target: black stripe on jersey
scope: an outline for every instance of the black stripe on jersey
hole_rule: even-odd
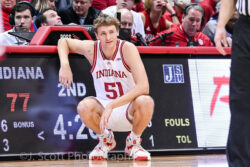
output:
[[[249,10],[248,7],[249,2],[248,1],[250,0],[238,0],[237,3],[237,9],[239,12],[241,14],[246,16],[250,16],[250,14],[248,10]]]
[[[240,13],[244,12],[242,10],[242,0],[238,0],[240,1],[239,4],[239,9]]]
[[[246,15],[249,16],[248,9],[248,0],[245,0],[245,7]]]

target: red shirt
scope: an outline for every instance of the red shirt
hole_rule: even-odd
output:
[[[215,8],[216,6],[216,2],[213,0],[203,0],[198,3],[199,4],[203,7],[205,13],[205,17],[204,24],[203,24],[201,29],[203,29],[205,25],[209,20],[216,12]],[[177,11],[174,6],[173,8],[175,11],[179,20],[180,24],[182,23],[183,13],[181,12],[182,13],[177,12]],[[169,11],[167,11],[164,13],[164,17],[168,20],[172,22],[173,22],[171,15]]]
[[[159,24],[157,28],[154,28],[150,18],[150,14],[145,11],[143,13],[145,17],[145,23],[144,27],[146,38],[145,36],[146,40],[152,39],[152,38],[158,33],[167,29],[164,17],[162,15],[159,21]]]
[[[137,12],[141,12],[145,11],[144,3],[142,1],[137,4],[135,6],[132,10],[136,11]]]
[[[165,44],[165,46],[176,46],[176,42],[180,43],[179,44],[179,46],[187,46],[188,42],[189,41],[191,41],[198,44],[198,46],[213,46],[213,44],[209,38],[205,34],[201,32],[197,32],[192,38],[193,39],[189,40],[187,34],[184,31],[182,27],[182,25],[177,24],[173,24],[170,29],[164,31],[158,34],[157,35],[153,40],[156,39],[158,39],[148,45],[153,46],[162,46],[162,40],[159,38],[158,37],[163,34],[167,33],[174,32],[174,33],[166,37]]]
[[[215,8],[217,3],[213,0],[202,0],[204,1],[200,1],[199,4],[204,8],[205,14],[205,18],[204,23],[202,27],[202,29],[203,29],[205,25],[216,12],[216,9]]]
[[[168,11],[166,11],[163,16],[164,18],[172,22],[173,22],[171,15],[172,14]],[[178,19],[181,25],[182,21],[183,13],[179,13],[175,8],[173,5],[173,9],[174,9],[176,14],[177,14]]]
[[[99,10],[102,10],[110,6],[116,5],[116,0],[92,0],[92,7],[93,7]]]
[[[2,6],[2,13],[3,27],[3,31],[6,31],[12,29],[13,26],[9,24],[9,14],[11,13],[11,9],[8,9]]]

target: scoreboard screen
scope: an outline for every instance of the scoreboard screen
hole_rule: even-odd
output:
[[[95,96],[95,92],[88,62],[83,56],[72,54],[70,56],[70,64],[72,69],[74,82],[69,89],[65,89],[58,81],[59,61],[57,54],[12,53],[7,55],[7,58],[0,63],[0,113],[0,156],[33,155],[39,155],[63,153],[63,154],[76,153],[86,154],[90,152],[98,142],[97,135],[82,122],[76,110],[78,103],[84,98],[88,96]],[[150,94],[153,98],[155,102],[155,107],[153,117],[142,136],[142,146],[151,152],[162,151],[199,150],[215,147],[225,147],[229,120],[229,112],[227,100],[228,91],[229,59],[206,59],[192,58],[188,55],[184,55],[180,57],[173,55],[149,55],[143,54],[142,58],[149,79],[150,89]],[[128,132],[116,132],[115,137],[117,142],[117,146],[113,152],[122,152],[125,147],[125,140]]]

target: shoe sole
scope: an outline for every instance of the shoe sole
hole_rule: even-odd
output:
[[[102,156],[94,156],[90,159],[93,160],[104,160],[104,157]]]
[[[107,159],[107,157],[105,158],[102,156],[93,156],[93,157],[88,159],[93,160],[102,160]],[[116,146],[116,142],[115,145],[110,151],[114,150]]]
[[[145,156],[146,157],[142,156],[140,157],[138,157],[133,160],[142,161],[149,161],[151,159],[149,158]]]
[[[150,161],[151,159],[151,157],[144,156],[140,156],[136,158],[133,160],[144,161]],[[132,157],[127,153],[125,151],[125,155],[129,157]]]

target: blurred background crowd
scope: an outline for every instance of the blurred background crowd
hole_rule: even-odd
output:
[[[218,14],[220,7],[220,0],[145,0],[31,0],[27,1],[19,0],[1,0],[1,6],[3,31],[0,35],[3,40],[3,45],[28,45],[29,42],[12,35],[10,32],[36,32],[41,26],[77,26],[92,25],[95,18],[102,13],[118,18],[121,30],[127,30],[127,35],[121,38],[132,42],[138,46],[188,46],[214,46],[214,37],[218,18]],[[231,46],[232,37],[234,24],[240,16],[236,11],[226,26],[227,32],[227,41],[229,46]]]

